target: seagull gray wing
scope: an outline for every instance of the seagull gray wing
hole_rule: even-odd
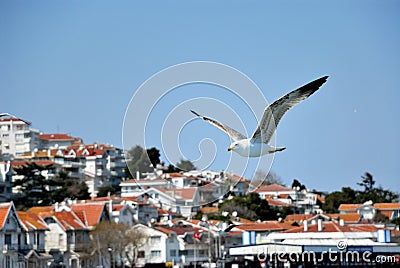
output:
[[[235,141],[238,141],[244,139],[248,138],[239,132],[229,127],[214,120],[207,117],[203,116],[192,110],[191,111],[191,112],[200,118],[223,131],[227,134],[228,134],[231,139]]]
[[[277,100],[265,109],[263,115],[259,124],[252,137],[251,142],[257,142],[268,143],[273,135],[278,124],[285,113],[297,104],[301,102],[307,98],[320,88],[327,80],[329,76],[324,76],[297,89],[289,93]]]

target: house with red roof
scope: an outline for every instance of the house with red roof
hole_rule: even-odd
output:
[[[318,204],[320,202],[324,200],[319,194],[313,193],[307,190],[308,189],[301,190],[294,188],[289,188],[285,186],[277,184],[269,184],[271,185],[262,186],[255,190],[254,192],[258,193],[262,199],[266,199],[273,206],[283,207],[284,206],[291,206],[296,209],[296,213],[315,214],[313,213],[322,212]]]
[[[248,223],[235,226],[233,228],[229,228],[230,231],[236,231],[242,233],[242,244],[245,245],[260,243],[265,242],[268,235],[273,232],[278,232],[294,228],[290,223],[277,221],[264,221],[262,222]]]
[[[380,213],[387,217],[390,221],[395,218],[400,217],[400,203],[373,203],[372,201],[368,201],[363,204],[341,204],[339,207],[339,211],[341,215],[352,214],[352,215],[356,214],[360,214],[360,220],[367,220],[371,221],[377,213]]]
[[[30,124],[26,121],[18,118],[6,118],[2,117],[0,120],[0,152],[7,160],[12,158],[34,150],[35,148],[39,148],[39,130],[32,128]]]
[[[312,267],[317,262],[321,267],[334,266],[346,267],[363,263],[373,263],[377,256],[392,256],[400,251],[400,245],[390,241],[390,230],[381,229],[371,225],[347,225],[342,221],[338,223],[334,222],[323,221],[320,219],[314,224],[309,224],[305,220],[303,226],[291,228],[280,232],[272,232],[266,238],[265,243],[242,246],[231,248],[229,252],[231,256],[252,256],[256,257],[261,252],[263,253],[262,257],[266,260],[274,260],[274,255],[279,254],[286,254],[297,257],[290,259],[275,260],[275,265],[279,266],[288,265],[300,265]],[[337,255],[327,255],[328,251]],[[343,253],[339,259],[338,254]],[[328,256],[336,256],[334,259]],[[345,255],[348,253],[352,255]]]
[[[40,144],[40,148],[43,149],[51,149],[66,148],[75,144],[81,144],[83,143],[82,139],[77,137],[73,137],[67,134],[62,133],[58,133],[46,134],[41,133],[39,136]]]
[[[29,251],[29,246],[26,242],[26,234],[22,223],[19,218],[13,202],[9,202],[7,203],[0,203],[0,250],[1,248],[0,257],[0,267],[16,267],[21,261],[20,256],[25,253]]]
[[[47,267],[49,262],[53,262],[54,260],[52,255],[46,253],[45,248],[45,232],[50,230],[49,228],[42,218],[35,214],[31,212],[24,212],[18,211],[17,213],[26,234],[27,240],[30,250],[25,256],[29,267]]]
[[[142,224],[138,224],[132,227],[133,230],[139,230],[145,233],[147,237],[146,242],[138,249],[136,265],[144,267],[147,264],[158,265],[156,264],[166,266],[167,263],[172,263],[176,264],[181,263],[180,252],[181,254],[180,247],[178,236],[174,231],[161,227],[156,227],[152,228]]]
[[[103,221],[109,221],[110,217],[107,210],[106,202],[82,204],[75,204],[71,202],[64,202],[61,204],[57,204],[53,206],[41,207],[35,207],[31,208],[26,212],[34,214],[42,220],[48,228],[45,232],[45,251],[51,254],[55,263],[63,262],[68,263],[73,267],[79,267],[83,263],[87,263],[91,257],[85,254],[81,255],[86,249],[90,241],[90,231],[99,223]]]
[[[183,221],[179,221],[172,225],[155,226],[154,229],[167,235],[173,246],[170,251],[170,261],[174,260],[176,264],[187,265],[195,263],[200,266],[203,263],[207,263],[210,254],[215,257],[215,239],[211,232],[206,228],[199,226],[195,226]],[[209,245],[213,245],[210,248]]]

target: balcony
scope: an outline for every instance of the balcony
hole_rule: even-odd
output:
[[[45,250],[45,245],[43,244],[33,244],[35,245],[30,245],[31,247],[31,249],[41,252],[44,252]]]
[[[68,244],[67,247],[69,250],[76,251],[78,252],[86,250],[90,248],[90,244],[89,242],[87,243],[80,243],[72,244]]]
[[[121,161],[117,161],[119,162],[111,162],[110,164],[110,168],[124,168],[126,167],[126,163]]]
[[[27,245],[11,244],[5,244],[4,246],[3,244],[2,250],[3,254],[5,254],[9,252],[16,251],[27,250],[31,249],[31,245]]]

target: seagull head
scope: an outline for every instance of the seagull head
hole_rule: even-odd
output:
[[[249,143],[248,139],[242,139],[244,140],[235,141],[229,146],[228,151],[233,151],[243,156],[248,156],[248,152],[249,148],[248,143]]]
[[[227,150],[230,151],[234,151],[235,149],[236,148],[237,148],[239,143],[236,141],[234,142],[229,146]]]

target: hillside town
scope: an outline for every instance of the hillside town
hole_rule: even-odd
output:
[[[104,143],[85,144],[81,138],[64,133],[42,133],[25,120],[11,117],[1,117],[0,125],[0,267],[11,268],[31,268],[152,267],[327,267],[400,267],[400,204],[398,197],[378,199],[355,203],[351,201],[337,203],[329,210],[326,205],[328,193],[309,189],[297,181],[290,186],[286,186],[278,180],[267,181],[250,193],[249,188],[250,179],[224,171],[204,170],[191,170],[187,171],[171,170],[161,162],[151,167],[151,171],[131,173],[126,166],[133,156],[123,149]],[[373,179],[367,176],[364,181]]]

